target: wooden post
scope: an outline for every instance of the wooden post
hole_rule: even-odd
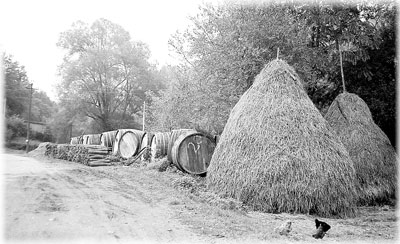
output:
[[[343,65],[342,54],[340,48],[341,47],[338,47],[340,60],[341,74],[343,88],[343,92],[346,92],[345,81],[344,76]]]
[[[30,133],[30,128],[31,112],[32,99],[33,89],[33,83],[31,83],[29,88],[27,89],[30,89],[30,93],[29,106],[28,118],[27,125],[27,131],[26,148],[26,153],[30,152],[29,151],[29,147]]]
[[[279,52],[280,50],[278,46],[277,51],[277,58],[275,59],[279,59]]]
[[[6,101],[7,103],[6,98],[4,95],[3,104],[3,113],[4,119],[6,116]]]
[[[73,124],[71,121],[69,131],[69,141],[71,141],[72,137],[72,130]]]
[[[142,125],[143,123],[142,127],[142,131],[145,131],[145,108],[146,104],[144,100],[143,107],[143,120]]]

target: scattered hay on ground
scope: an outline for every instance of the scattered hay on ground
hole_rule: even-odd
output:
[[[188,194],[189,194],[190,198],[195,199],[200,202],[206,203],[212,206],[215,206],[225,210],[234,210],[242,212],[246,212],[248,210],[244,203],[235,199],[228,197],[222,197],[214,193],[207,190],[204,177],[195,176],[191,175],[185,175],[172,181],[173,187]]]
[[[176,188],[182,190],[187,190],[191,193],[197,192],[199,186],[195,179],[191,176],[187,175],[187,176],[180,177],[172,181],[172,185]]]
[[[329,108],[325,118],[338,135],[340,139],[347,149],[352,160],[356,171],[356,177],[360,184],[360,197],[359,204],[366,205],[370,205],[391,202],[391,199],[395,198],[396,182],[396,171],[397,158],[396,153],[385,133],[374,123],[371,113],[366,103],[358,96],[348,92],[338,95]]]
[[[161,172],[168,170],[166,169],[172,166],[172,163],[168,161],[167,157],[165,155],[165,157],[157,159],[154,160],[149,163],[148,163],[146,167],[150,169],[155,169]]]
[[[33,150],[28,153],[29,156],[44,156],[46,151],[46,148],[52,143],[48,142],[42,142],[44,143],[40,143],[37,148]]]
[[[282,60],[274,60],[267,65],[256,78],[251,88],[245,92],[233,109],[213,155],[207,174],[207,185],[209,189],[220,195],[233,198],[243,202],[254,210],[276,213],[282,212],[295,213],[306,213],[332,217],[346,217],[353,216],[355,212],[355,202],[358,198],[356,188],[355,171],[351,160],[347,151],[336,135],[331,132],[327,123],[309,98],[304,90],[300,79],[292,67]]]
[[[242,202],[233,198],[228,197],[226,198],[220,196],[212,192],[206,191],[199,191],[197,195],[200,201],[203,202],[207,203],[212,206],[216,206],[222,209],[227,210],[234,210],[238,211],[247,212],[248,210],[247,206]]]

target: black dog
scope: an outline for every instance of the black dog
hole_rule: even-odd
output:
[[[327,223],[320,221],[317,219],[315,219],[316,227],[317,230],[315,234],[311,235],[315,238],[318,239],[322,239],[325,235],[325,234],[331,227]]]

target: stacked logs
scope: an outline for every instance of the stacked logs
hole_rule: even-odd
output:
[[[47,144],[46,147],[45,155],[55,158],[60,159],[76,162],[93,167],[96,166],[107,166],[111,165],[111,161],[108,157],[110,149],[106,147],[98,145],[88,145],[78,144],[74,145],[68,144]]]

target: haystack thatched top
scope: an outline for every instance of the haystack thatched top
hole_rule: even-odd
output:
[[[311,101],[303,88],[302,82],[292,67],[282,60],[274,60],[267,65],[256,78],[252,86],[245,92],[232,110],[223,132],[215,150],[208,170],[207,184],[210,189],[220,194],[235,198],[244,202],[254,209],[269,212],[284,212],[311,213],[323,216],[351,216],[354,212],[355,200],[357,196],[355,181],[355,171],[348,153],[343,145],[331,131],[328,124]]]
[[[273,79],[267,79],[269,78],[278,77],[281,75],[287,75],[287,76],[292,78],[293,79],[289,81],[285,80],[281,80],[278,82],[282,83],[286,83],[288,82],[293,83],[299,86],[299,88],[303,89],[304,88],[300,78],[292,67],[288,65],[285,61],[281,60],[278,59],[268,63],[261,72],[257,76],[254,83],[253,82],[253,86],[261,85],[265,88],[271,86],[277,80]]]
[[[364,123],[372,123],[372,115],[368,106],[362,98],[355,94],[346,92],[338,95],[331,105],[331,107],[328,112],[331,111],[336,111],[340,112],[340,116],[349,121],[355,122],[356,121]]]

